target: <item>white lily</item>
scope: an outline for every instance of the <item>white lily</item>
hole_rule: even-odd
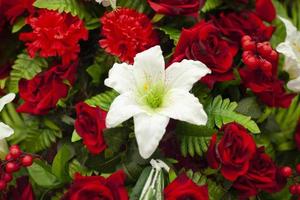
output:
[[[0,122],[0,140],[1,140],[10,136],[14,133],[14,130],[7,125],[2,122]],[[1,112],[5,105],[13,101],[15,97],[15,94],[14,93],[10,93],[6,95],[1,98],[0,99],[0,112]]]
[[[290,77],[291,80],[287,83],[288,88],[293,91],[296,92],[300,92],[300,33],[294,25],[288,20],[284,18],[280,17],[279,18],[284,24],[286,28],[286,38],[284,42],[279,44],[276,49],[279,52],[285,55],[285,63],[283,69],[289,73]]]
[[[111,5],[114,9],[116,6],[116,0],[94,0],[98,3],[101,4],[105,7],[107,7]]]
[[[140,153],[143,158],[149,158],[156,149],[160,141],[164,134],[170,118],[187,122],[198,125],[205,125],[207,121],[207,116],[202,105],[196,97],[189,92],[195,82],[207,74],[212,72],[204,64],[198,61],[184,60],[179,63],[174,63],[165,70],[165,63],[160,46],[156,46],[140,53],[135,56],[133,65],[129,65],[125,63],[119,64],[116,63],[109,72],[109,76],[105,81],[105,85],[114,89],[121,94],[112,102],[106,120],[106,124],[108,128],[115,127],[132,117],[134,120],[134,129]]]

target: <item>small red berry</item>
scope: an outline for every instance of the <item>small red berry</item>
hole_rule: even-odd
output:
[[[291,176],[292,175],[292,171],[291,167],[287,166],[285,166],[281,168],[281,172],[283,176],[287,178]],[[300,190],[300,186],[299,184],[299,188]]]
[[[278,58],[278,53],[274,50],[273,49],[269,55],[270,60],[272,61],[276,61]]]
[[[13,158],[11,154],[9,153],[8,153],[5,158],[6,161],[12,160]]]
[[[18,164],[17,164],[13,162],[8,162],[6,165],[6,171],[7,173],[11,173],[15,172],[19,170],[19,168]]]
[[[14,145],[10,147],[10,153],[12,156],[12,157],[16,159],[19,158],[22,153],[21,149],[16,145]]]
[[[248,35],[246,35],[242,37],[241,42],[242,43],[244,43],[246,41],[250,41],[253,39]]]
[[[296,171],[299,175],[300,174],[300,163],[296,165]]]
[[[289,192],[293,195],[297,194],[297,189],[296,185],[291,185],[289,188]]]
[[[253,56],[251,56],[247,57],[244,61],[243,59],[244,62],[247,66],[255,68],[258,64],[258,62],[257,58]]]
[[[251,51],[255,50],[256,47],[255,42],[246,40],[246,42],[245,40],[242,44],[242,48],[247,51]]]
[[[9,182],[13,179],[13,176],[12,175],[8,173],[4,173],[3,178],[4,181],[8,183]]]
[[[296,194],[298,194],[299,196],[300,192],[300,184],[296,184]]]
[[[29,166],[31,166],[33,162],[33,160],[32,156],[28,155],[25,155],[21,160],[22,165],[26,167]]]
[[[1,191],[5,190],[6,186],[6,182],[4,180],[0,180],[0,191]]]

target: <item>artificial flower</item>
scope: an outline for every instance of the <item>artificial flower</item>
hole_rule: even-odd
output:
[[[80,51],[79,40],[87,40],[88,36],[88,32],[84,25],[83,21],[78,18],[66,13],[60,13],[56,11],[40,10],[38,16],[31,16],[26,19],[26,23],[30,25],[33,30],[27,33],[20,33],[20,40],[26,42],[27,49],[30,56],[33,57],[38,53],[40,57],[50,57],[57,56],[61,57],[63,65],[71,64],[71,61],[76,61],[79,55],[77,55]]]
[[[221,13],[217,16],[212,17],[214,24],[220,29],[221,33],[235,43],[239,48],[241,39],[245,35],[250,35],[255,41],[260,42],[267,41],[271,38],[274,31],[274,27],[265,25],[263,21],[254,13],[249,11],[242,11],[238,12],[233,12]]]
[[[279,17],[284,24],[286,28],[286,36],[285,41],[279,44],[276,49],[279,52],[285,55],[285,61],[283,69],[289,73],[290,77],[291,80],[287,83],[287,87],[291,90],[295,92],[300,92],[300,33],[294,25],[288,20],[284,18],[280,17]]]
[[[76,105],[76,109],[77,117],[75,121],[75,128],[78,134],[83,140],[83,142],[86,146],[89,151],[94,154],[98,154],[102,152],[102,151],[106,149],[106,144],[103,137],[103,131],[106,127],[105,124],[106,112],[102,110],[98,107],[92,107],[85,103],[81,102]]]
[[[71,186],[67,192],[62,198],[62,200],[88,200],[97,199],[120,200],[128,200],[128,194],[126,189],[124,185],[126,177],[125,173],[122,171],[117,171],[111,175],[107,178],[100,176],[82,176],[79,174],[75,174],[75,178]]]
[[[34,9],[33,4],[35,0],[1,0],[0,3],[0,9],[3,13],[4,15],[10,22],[12,24],[16,21],[17,17],[21,16],[24,12],[26,12],[30,14],[33,14],[35,10]]]
[[[63,76],[57,68],[60,66],[55,66],[44,72],[39,73],[35,77],[30,80],[22,79],[19,82],[19,92],[20,96],[25,102],[20,106],[17,109],[18,112],[28,113],[36,115],[43,115],[48,113],[51,109],[55,108],[57,103],[61,98],[65,98],[68,94],[69,86],[64,81]]]
[[[188,15],[192,16],[197,17],[201,7],[205,4],[205,0],[148,0],[149,5],[151,6],[153,10],[154,10],[158,13],[169,15]]]
[[[135,56],[133,65],[129,65],[125,63],[119,64],[115,64],[109,72],[109,76],[105,81],[105,85],[116,90],[120,95],[113,100],[106,119],[106,126],[109,128],[117,126],[133,116],[135,133],[140,153],[143,158],[149,158],[157,147],[164,134],[170,118],[184,121],[198,125],[204,125],[207,121],[207,116],[202,105],[196,97],[189,92],[195,82],[207,74],[211,72],[204,64],[198,61],[186,60],[174,63],[165,70],[165,63],[160,46],[155,46]]]
[[[276,17],[276,10],[272,2],[272,0],[256,0],[255,5],[255,13],[263,20],[268,22],[272,22]]]
[[[0,140],[1,140],[10,136],[14,133],[14,130],[10,127],[2,122],[0,122]],[[13,101],[15,97],[15,94],[14,93],[10,93],[0,98],[0,112],[1,112],[5,105]]]
[[[31,183],[29,181],[29,177],[27,176],[23,176],[16,179],[16,186],[10,186],[8,191],[6,195],[5,196],[4,200],[12,200],[10,199],[19,200],[34,200],[36,199],[35,196]]]
[[[259,148],[250,163],[249,171],[245,175],[238,178],[233,184],[233,188],[237,189],[241,197],[247,198],[255,195],[262,190],[266,192],[272,193],[280,191],[284,187],[286,183],[286,178],[284,178],[280,171],[279,166],[278,168],[268,154],[264,153],[264,148]]]
[[[227,179],[231,181],[235,180],[240,176],[245,174],[248,170],[250,165],[250,161],[255,154],[256,150],[256,146],[255,142],[253,138],[244,127],[236,123],[230,123],[225,125],[224,125],[220,131],[224,133],[220,141],[217,144],[217,134],[213,135],[207,154],[208,163],[212,168],[216,169],[220,167],[222,175]]]
[[[181,174],[172,182],[164,189],[164,199],[167,200],[178,200],[182,199],[199,200],[207,200],[209,199],[208,190],[207,186],[200,186],[196,184],[189,178],[184,174]]]
[[[134,10],[126,8],[120,8],[114,11],[106,13],[100,20],[102,25],[102,34],[103,38],[99,42],[100,46],[107,52],[118,57],[123,62],[133,63],[133,59],[136,54],[145,50],[158,44],[158,39],[156,33],[153,29],[151,22],[145,14],[141,14]]]
[[[111,5],[113,8],[116,7],[116,1],[118,0],[94,0],[98,3],[101,4],[105,7],[107,7]]]
[[[220,30],[211,22],[205,22],[204,20],[189,29],[183,29],[178,43],[175,50],[173,57],[172,62],[178,62],[184,59],[197,60],[203,62],[206,66],[212,70],[212,74],[205,77],[200,81],[207,83],[211,87],[213,87],[214,83],[218,81],[223,81],[232,80],[234,77],[232,71],[233,58],[236,54],[238,49],[220,35]]]

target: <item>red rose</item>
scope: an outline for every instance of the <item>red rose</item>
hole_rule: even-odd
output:
[[[216,136],[213,136],[212,140],[210,144],[207,156],[208,162],[211,167],[217,169],[220,165],[222,175],[227,179],[231,181],[235,180],[240,176],[246,174],[249,167],[249,162],[253,157],[255,153],[256,149],[256,145],[254,140],[252,136],[248,133],[246,129],[240,125],[236,123],[231,123],[224,125],[220,131],[225,133],[217,145]]]
[[[272,22],[275,19],[276,15],[276,10],[272,2],[272,0],[256,0],[256,1],[255,5],[256,9],[255,11],[258,16],[263,20],[268,22]]]
[[[133,63],[133,59],[137,53],[139,53],[149,48],[158,44],[158,39],[156,33],[153,29],[151,22],[147,17],[147,16],[134,10],[126,8],[120,8],[112,12],[107,13],[100,19],[102,26],[102,35],[105,37],[99,41],[99,45],[107,52],[111,54],[119,57],[122,62],[126,62]]]
[[[164,189],[164,199],[167,200],[184,200],[182,199],[199,200],[208,200],[209,198],[208,194],[208,190],[206,186],[200,186],[196,184],[184,174],[182,174],[179,176],[171,183]]]
[[[70,64],[72,60],[73,61],[77,60],[78,54],[80,50],[79,41],[80,39],[86,40],[88,37],[88,32],[84,25],[83,21],[78,18],[66,13],[61,13],[54,11],[44,10],[40,10],[38,17],[31,16],[26,19],[26,23],[32,27],[33,31],[28,33],[20,33],[20,40],[26,42],[27,49],[30,56],[34,57],[37,52],[41,57],[45,57],[60,56],[64,65]]]
[[[183,60],[183,59],[198,60],[206,64],[212,71],[212,75],[205,76],[203,80],[208,84],[211,88],[216,81],[221,81],[230,80],[234,78],[231,69],[232,69],[233,59],[237,52],[237,48],[233,46],[226,40],[221,37],[220,31],[213,23],[209,22],[202,21],[190,29],[184,29],[181,35],[173,57],[172,62],[179,62]]]
[[[280,191],[286,184],[286,180],[281,173],[279,168],[275,165],[271,158],[264,152],[264,148],[258,148],[256,154],[252,160],[251,160],[249,169],[246,175],[240,177],[234,182],[233,187],[238,190],[240,196],[246,198],[251,196],[255,196],[256,194],[262,190],[271,193]]]
[[[152,9],[159,13],[167,15],[183,15],[198,16],[198,13],[201,7],[205,4],[205,0],[148,0],[149,5],[153,8]]]
[[[35,195],[33,191],[32,187],[27,176],[23,176],[16,179],[16,186],[10,186],[8,191],[4,198],[6,200],[14,199],[15,200],[35,200]]]
[[[40,115],[47,114],[51,109],[55,108],[57,103],[61,98],[65,98],[68,93],[69,86],[64,83],[64,78],[62,78],[64,75],[57,73],[59,66],[56,66],[51,68],[47,71],[40,73],[30,80],[21,79],[19,83],[19,93],[21,98],[25,101],[17,110],[18,112],[31,113],[29,114]],[[71,70],[72,65],[69,69]]]
[[[270,40],[274,31],[274,27],[270,26],[266,26],[263,22],[255,13],[248,11],[242,11],[240,12],[236,12],[222,13],[217,17],[213,17],[213,20],[216,25],[226,37],[230,38],[231,41],[234,41],[237,46],[239,47],[242,36],[246,35],[250,35],[254,40],[259,42],[266,41]]]
[[[83,141],[83,142],[91,153],[95,154],[99,154],[100,153],[107,147],[103,137],[103,131],[106,127],[105,124],[106,112],[97,107],[92,107],[85,103],[81,102],[76,105],[76,109],[77,117],[75,121],[75,128],[78,134],[82,137]]]
[[[294,136],[297,149],[300,151],[300,120],[299,120],[297,128]]]
[[[119,200],[128,200],[128,194],[124,185],[125,179],[126,179],[124,171],[117,171],[109,177],[107,179],[101,176],[82,176],[79,174],[75,174],[75,179],[68,191],[62,198],[62,200],[91,200],[96,199]]]

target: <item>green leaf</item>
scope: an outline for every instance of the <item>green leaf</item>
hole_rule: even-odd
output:
[[[132,0],[131,1],[127,0],[117,0],[117,7],[125,7],[137,10],[138,11],[141,13],[146,13],[150,11],[151,10],[149,4],[148,6],[148,2],[144,0],[136,0],[132,1]]]
[[[26,25],[25,21],[25,17],[19,17],[14,24],[12,28],[12,33],[15,33],[19,31]]]
[[[112,90],[110,90],[95,96],[85,101],[85,103],[89,104],[91,106],[97,106],[106,111],[108,111],[111,104],[115,98],[119,95],[116,91]]]
[[[31,79],[32,78],[37,74],[39,73],[44,69],[48,67],[48,64],[46,60],[42,58],[37,57],[33,58],[30,58],[28,54],[24,53],[20,53],[17,57],[10,73],[10,78],[9,82],[8,87],[9,92],[17,93],[18,91],[18,86],[19,80],[23,78],[27,79]]]
[[[210,11],[216,8],[222,4],[222,1],[218,0],[206,0],[206,1],[203,8],[202,7],[201,11],[206,12]]]
[[[55,10],[59,12],[64,12],[69,13],[74,16],[78,16],[80,19],[84,19],[91,18],[90,14],[88,12],[85,8],[83,4],[78,0],[36,0],[33,5],[38,8],[43,9]]]
[[[255,134],[260,133],[260,130],[255,121],[251,120],[251,117],[240,114],[235,111],[238,105],[236,102],[232,102],[228,99],[223,100],[221,96],[216,96],[211,103],[207,106],[206,111],[208,115],[208,126],[210,127],[214,127],[214,123],[218,128],[221,128],[223,124],[226,124],[231,122],[235,122],[240,124],[246,128],[251,132]]]
[[[178,42],[180,37],[181,31],[170,27],[165,26],[163,27],[157,27],[158,29],[162,31],[167,35],[168,35],[170,39],[174,41],[174,45],[176,46]]]
[[[139,198],[141,194],[147,180],[149,176],[150,172],[152,168],[150,167],[146,167],[142,172],[138,180],[132,190],[130,195],[130,199],[133,200],[139,200]]]
[[[74,128],[73,134],[72,132],[71,142],[76,142],[82,139],[78,134]]]
[[[131,130],[123,127],[118,127],[116,128],[105,129],[104,131],[104,135],[105,141],[108,146],[109,149],[115,153],[118,153],[122,145],[127,141],[129,133],[131,132]]]
[[[203,156],[208,149],[211,137],[209,136],[205,137],[193,136],[184,136],[184,135],[180,137],[181,141],[181,152],[184,157],[186,157],[188,154],[193,157],[197,154],[199,156]]]
[[[31,178],[38,186],[46,188],[53,188],[61,184],[60,182],[54,174],[52,174],[50,166],[49,166],[46,164],[41,162],[35,161],[31,166],[27,168],[28,171]]]
[[[80,163],[77,159],[73,159],[69,164],[68,173],[69,171],[69,176],[73,178],[75,174],[76,173],[80,173],[82,175],[88,176],[92,175],[93,171],[91,170],[89,170]]]
[[[176,127],[176,133],[181,135],[190,136],[202,137],[211,136],[215,133],[216,133],[217,130],[210,128],[206,126],[202,126],[194,125],[186,122],[178,121]]]
[[[241,114],[249,116],[253,118],[254,119],[258,119],[262,114],[262,112],[260,106],[256,100],[256,98],[254,97],[249,97],[242,99],[239,103],[238,101],[238,105],[235,111]]]
[[[71,180],[68,173],[68,161],[71,160],[74,155],[74,149],[69,145],[63,145],[59,150],[54,158],[52,165],[52,173],[62,181],[60,182],[66,182],[70,180]]]

